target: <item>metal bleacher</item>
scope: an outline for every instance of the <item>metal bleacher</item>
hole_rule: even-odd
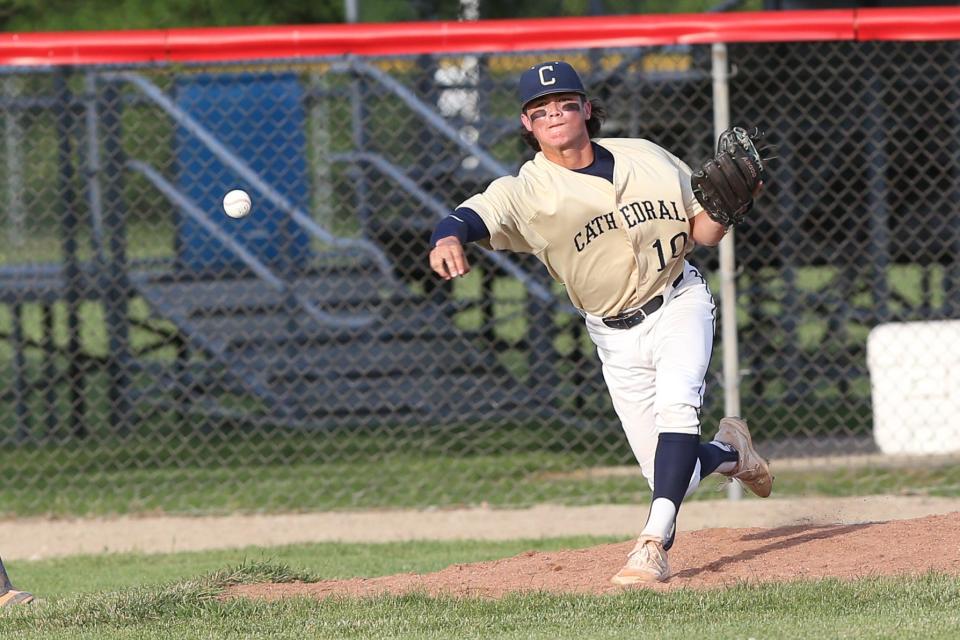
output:
[[[252,394],[264,402],[271,416],[285,423],[311,423],[316,419],[350,419],[367,415],[392,416],[400,421],[407,417],[450,416],[446,388],[474,388],[478,402],[471,402],[468,414],[509,408],[517,395],[510,390],[508,379],[492,375],[490,361],[453,327],[443,309],[397,290],[391,293],[377,289],[377,279],[354,268],[329,269],[298,278],[293,283],[303,298],[319,306],[351,305],[369,310],[376,317],[367,326],[332,326],[316,321],[286,295],[256,279],[244,278],[184,282],[155,279],[135,281],[136,288],[157,312],[173,322],[189,343],[208,358],[180,370],[175,387],[189,389],[197,396],[185,400],[208,413],[231,414],[207,390]]]

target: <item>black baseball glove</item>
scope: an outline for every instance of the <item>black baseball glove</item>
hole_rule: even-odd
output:
[[[763,163],[755,144],[762,134],[756,129],[749,133],[741,127],[734,127],[723,132],[719,137],[717,154],[692,174],[691,183],[694,195],[711,218],[726,228],[740,223],[753,204],[754,197],[760,185],[767,178]]]

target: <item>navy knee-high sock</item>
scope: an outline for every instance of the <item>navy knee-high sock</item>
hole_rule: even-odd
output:
[[[660,433],[655,455],[653,496],[647,521],[641,534],[658,537],[663,541],[665,550],[672,546],[676,525],[676,517],[691,480],[698,458],[699,436],[694,434],[668,433]]]
[[[738,454],[734,451],[727,451],[709,443],[701,444],[698,436],[689,434],[665,433],[659,435],[655,459],[653,500],[644,533],[661,537],[666,550],[672,547],[676,530],[676,519],[682,501],[691,483],[698,458],[700,462],[699,479],[705,477],[717,469],[719,465],[728,462],[736,462]]]
[[[728,451],[709,443],[703,443],[698,445],[698,457],[700,461],[700,479],[704,478],[712,473],[722,464],[726,462],[732,462],[737,463],[739,454],[735,451]]]
[[[699,435],[676,433],[660,433],[655,455],[653,501],[660,497],[669,499],[675,505],[678,510],[685,495],[698,459]]]

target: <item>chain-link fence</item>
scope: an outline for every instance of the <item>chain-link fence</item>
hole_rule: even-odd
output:
[[[711,47],[676,46],[502,55],[382,57],[198,66],[8,69],[0,79],[2,128],[0,273],[2,509],[10,513],[269,510],[474,504],[631,501],[646,493],[640,476],[614,472],[634,463],[607,397],[596,356],[577,315],[534,258],[471,250],[475,272],[450,286],[431,277],[426,260],[430,230],[451,208],[530,156],[520,139],[515,84],[521,69],[543,58],[569,59],[610,114],[602,135],[650,138],[695,165],[713,154]],[[730,46],[732,121],[765,129],[772,177],[748,223],[736,235],[742,406],[766,452],[778,461],[782,491],[883,492],[902,490],[956,492],[959,474],[950,457],[911,456],[960,452],[958,327],[960,288],[960,60],[956,42],[824,42]],[[702,420],[709,436],[724,408],[717,348]],[[251,192],[254,213],[240,221],[223,216],[220,199],[233,187]],[[693,262],[714,273],[717,251],[698,248]]]

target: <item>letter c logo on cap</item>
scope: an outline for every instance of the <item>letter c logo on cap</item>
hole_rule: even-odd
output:
[[[542,86],[547,86],[552,85],[556,83],[556,77],[551,77],[548,79],[545,75],[545,71],[553,71],[554,69],[552,65],[545,65],[538,70],[539,78],[540,82]]]

